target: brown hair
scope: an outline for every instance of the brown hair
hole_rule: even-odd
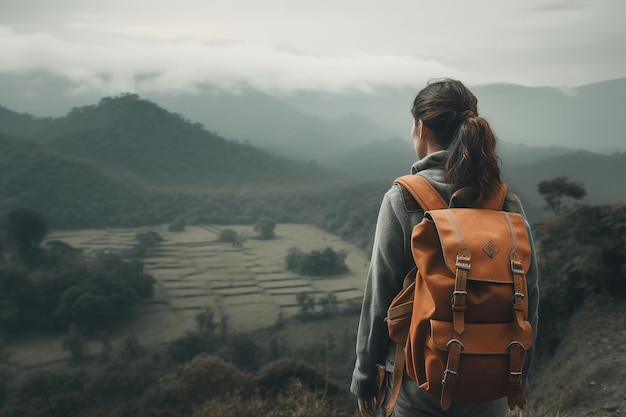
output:
[[[496,138],[488,122],[478,115],[477,104],[477,99],[472,92],[459,81],[448,79],[430,81],[427,86],[418,93],[414,100],[411,112],[416,122],[420,120],[430,129],[436,142],[443,148],[448,149],[449,154],[446,166],[446,178],[453,186],[453,191],[469,186],[477,186],[481,191],[484,197],[489,197],[495,192],[502,182],[500,178],[499,158],[496,153]]]

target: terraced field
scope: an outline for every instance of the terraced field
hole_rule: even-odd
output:
[[[120,336],[132,333],[137,335],[142,343],[158,343],[176,338],[195,326],[194,316],[208,305],[213,308],[219,321],[225,315],[231,330],[245,331],[274,324],[281,317],[289,317],[297,313],[296,294],[306,291],[319,298],[329,293],[334,293],[339,303],[360,302],[368,261],[363,251],[336,237],[312,226],[299,224],[279,224],[276,229],[276,240],[258,240],[251,226],[226,226],[247,237],[242,249],[217,241],[221,228],[213,226],[189,226],[182,232],[169,232],[166,226],[138,229],[118,229],[86,230],[54,233],[48,238],[61,240],[85,251],[129,248],[136,243],[134,237],[140,231],[154,230],[166,239],[143,260],[147,269],[157,280],[154,297],[139,304],[136,318],[119,330]],[[345,250],[349,253],[346,260],[351,272],[333,277],[314,277],[302,276],[285,269],[284,262],[286,251],[294,245],[306,252],[330,246],[336,250]]]

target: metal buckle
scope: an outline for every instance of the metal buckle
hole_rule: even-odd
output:
[[[457,382],[456,380],[458,376],[458,372],[447,369],[443,372],[442,379],[442,384],[450,386],[455,386]],[[452,380],[449,380],[448,376],[452,376],[451,377]]]
[[[451,299],[451,303],[454,307],[456,305],[455,302],[455,297],[458,296],[466,296],[467,294],[467,292],[465,291],[453,291],[453,294]]]
[[[510,261],[511,265],[511,269],[513,273],[522,275],[525,273],[522,262],[512,260]]]
[[[458,343],[460,346],[462,351],[465,349],[464,344],[459,340],[454,338],[454,339],[449,340],[446,345],[446,348],[449,352],[449,347],[451,343]]]
[[[516,345],[520,346],[523,351],[525,351],[526,350],[525,345],[520,342],[516,341],[513,341],[509,343],[507,351],[508,350],[510,351],[511,346]]]
[[[461,257],[461,255],[457,255],[456,258],[456,267],[460,269],[469,270],[470,270],[471,263],[470,259],[469,259],[465,257]]]
[[[525,295],[522,293],[520,293],[516,292],[512,298],[511,302],[513,303],[511,304],[515,304],[517,300],[517,298],[521,298],[523,299]]]

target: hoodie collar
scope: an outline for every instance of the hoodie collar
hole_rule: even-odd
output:
[[[449,154],[448,150],[441,150],[432,153],[428,155],[414,163],[411,169],[411,174],[415,174],[418,172],[429,169],[444,169]]]

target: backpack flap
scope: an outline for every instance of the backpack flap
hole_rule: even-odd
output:
[[[471,261],[468,279],[473,280],[507,283],[514,282],[511,270],[511,255],[515,248],[523,267],[524,275],[529,271],[531,250],[523,216],[518,214],[492,210],[462,208],[430,211],[426,213],[423,221],[415,227],[412,238],[413,255],[419,270],[423,270],[421,262],[427,263],[432,244],[432,231],[422,230],[435,226],[439,241],[450,276],[454,278],[457,267],[457,255],[465,248],[469,250]]]

